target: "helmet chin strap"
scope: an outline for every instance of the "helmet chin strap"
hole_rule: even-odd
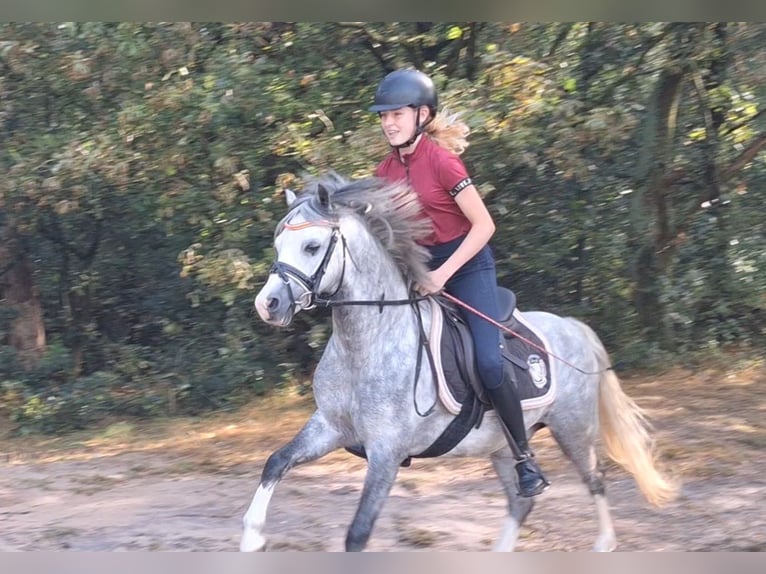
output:
[[[424,126],[420,125],[419,115],[417,116],[414,134],[408,140],[401,144],[394,145],[390,144],[392,148],[399,150],[410,147],[417,139],[421,135],[423,131]]]

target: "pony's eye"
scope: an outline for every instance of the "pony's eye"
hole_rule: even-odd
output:
[[[316,254],[318,251],[320,247],[319,243],[314,241],[311,241],[304,246],[304,251],[308,254],[312,256]]]

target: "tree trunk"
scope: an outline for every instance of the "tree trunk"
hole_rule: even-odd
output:
[[[632,268],[633,286],[633,301],[641,327],[664,347],[669,339],[663,327],[665,314],[660,295],[660,285],[662,266],[658,256],[657,245],[664,245],[670,235],[670,222],[664,181],[673,162],[673,145],[678,107],[686,72],[682,66],[672,65],[660,74],[645,124],[637,182],[646,182],[635,195],[631,211],[632,235],[630,242],[635,255]]]
[[[15,348],[24,368],[29,369],[35,366],[45,351],[46,345],[46,336],[41,305],[38,290],[31,267],[24,253],[18,247],[17,242],[6,238],[0,245],[0,305],[11,310],[14,315],[7,329],[7,344]]]

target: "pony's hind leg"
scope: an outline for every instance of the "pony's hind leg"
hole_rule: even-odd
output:
[[[505,448],[492,454],[491,459],[494,468],[503,486],[508,502],[507,513],[500,536],[492,550],[496,552],[509,552],[513,551],[517,543],[521,526],[534,506],[535,498],[523,498],[518,495],[516,483],[515,460],[509,448]]]
[[[268,506],[275,488],[287,471],[295,465],[315,460],[340,447],[341,435],[331,426],[319,412],[315,412],[303,428],[288,444],[272,453],[265,464],[259,485],[243,520],[243,532],[240,544],[241,552],[265,550],[266,540],[262,534]]]
[[[617,543],[608,503],[605,493],[604,475],[600,468],[595,446],[595,440],[588,431],[577,432],[570,429],[566,432],[557,433],[551,428],[552,434],[562,451],[573,463],[593,499],[595,505],[599,527],[599,533],[593,547],[593,551],[600,552],[612,552],[616,547]]]

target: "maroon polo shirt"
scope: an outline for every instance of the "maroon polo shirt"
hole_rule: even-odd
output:
[[[433,232],[431,236],[422,242],[425,246],[445,243],[468,233],[471,224],[455,201],[455,195],[472,183],[462,160],[456,155],[443,148],[424,135],[419,141],[413,153],[400,158],[398,150],[393,150],[376,168],[375,175],[392,182],[408,181],[417,193],[425,213],[432,220]]]

